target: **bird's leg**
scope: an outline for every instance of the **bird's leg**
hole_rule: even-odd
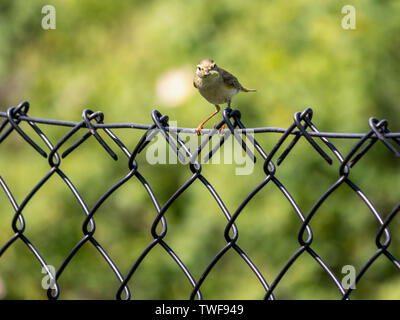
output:
[[[223,124],[219,130],[219,134],[221,134],[222,130],[225,128],[225,124]],[[227,104],[228,108],[231,108],[231,100],[228,100]]]
[[[196,132],[199,137],[201,135],[201,131],[205,123],[208,121],[217,114],[220,110],[220,109],[219,105],[215,105],[216,109],[216,111],[212,114],[204,121],[197,127]]]
[[[218,131],[220,135],[222,131],[225,127],[225,124],[223,124],[218,130]],[[214,124],[214,129],[216,129],[217,125],[218,124]]]

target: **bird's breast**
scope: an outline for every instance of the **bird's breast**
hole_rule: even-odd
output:
[[[229,101],[238,93],[238,89],[233,87],[230,87],[226,86],[223,82],[219,82],[212,85],[199,86],[199,90],[200,94],[207,100],[211,103],[216,104],[221,104],[225,103]]]

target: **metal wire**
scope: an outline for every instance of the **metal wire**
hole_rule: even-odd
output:
[[[128,123],[110,124],[103,123],[104,117],[103,113],[84,109],[81,122],[76,122],[42,119],[28,116],[29,103],[25,101],[15,107],[11,107],[5,112],[0,112],[0,117],[5,119],[0,123],[0,144],[14,131],[18,134],[43,157],[47,159],[50,169],[19,204],[4,180],[0,175],[0,185],[15,211],[11,226],[14,234],[0,249],[0,256],[19,239],[28,247],[54,284],[53,289],[49,288],[47,294],[49,299],[57,299],[60,294],[60,288],[57,282],[72,259],[85,243],[90,243],[102,256],[120,283],[116,295],[116,299],[131,299],[129,284],[133,275],[146,256],[157,246],[163,248],[178,266],[193,288],[189,295],[189,299],[203,299],[201,287],[220,259],[229,251],[235,251],[254,274],[265,291],[264,299],[275,299],[274,291],[296,260],[305,253],[311,256],[329,277],[337,288],[342,299],[349,299],[352,292],[352,284],[347,290],[343,287],[339,279],[322,258],[312,249],[313,235],[310,223],[320,207],[335,191],[341,184],[347,184],[363,201],[380,226],[376,239],[377,250],[365,263],[357,275],[353,284],[357,284],[365,273],[380,256],[384,256],[400,271],[400,262],[388,251],[391,241],[389,225],[400,210],[400,201],[384,219],[366,195],[349,177],[351,169],[376,143],[381,143],[389,149],[394,156],[400,159],[400,132],[389,132],[387,120],[369,119],[370,130],[365,133],[342,133],[320,132],[312,121],[313,111],[309,108],[294,114],[294,122],[287,128],[246,128],[242,122],[240,111],[227,108],[223,111],[223,120],[212,130],[203,130],[208,135],[194,153],[180,137],[180,133],[195,133],[195,129],[169,127],[168,117],[155,110],[151,113],[153,124],[149,125]],[[259,269],[245,252],[238,244],[238,228],[235,223],[242,211],[258,192],[268,184],[272,184],[282,193],[296,213],[301,222],[298,237],[299,247],[286,263],[276,278],[269,283]],[[200,181],[215,200],[227,222],[224,232],[226,243],[209,263],[197,280],[193,276],[184,263],[164,239],[167,233],[167,223],[165,215],[171,205],[196,180]],[[97,211],[111,195],[128,181],[135,178],[142,184],[154,206],[157,214],[150,229],[153,239],[135,260],[127,274],[123,275],[108,254],[95,237],[95,224],[94,217]],[[51,272],[45,259],[34,245],[25,235],[25,224],[23,211],[37,192],[54,175],[58,175],[71,191],[84,213],[82,228],[82,237],[65,258],[54,276]],[[208,142],[224,124],[229,128],[224,131],[218,143],[204,160],[209,161],[231,134],[254,162],[258,159],[262,160],[265,175],[260,182],[245,198],[234,212],[230,212],[216,190],[202,173],[202,167],[198,156]],[[114,161],[119,158],[112,148],[120,148],[128,160],[128,173],[104,193],[93,207],[89,208],[76,187],[60,167],[61,160],[80,148],[83,142],[93,136]],[[276,175],[277,168],[285,159],[300,139],[307,141],[323,160],[330,164],[336,159],[340,163],[339,177],[314,204],[309,212],[303,212],[294,199]],[[161,133],[166,141],[181,159],[191,159],[186,164],[192,175],[168,200],[165,204],[161,205],[146,179],[140,172],[136,156],[155,138],[154,129]],[[247,132],[258,133],[276,132],[282,134],[268,154],[254,138],[249,139],[256,153],[252,153],[242,138],[242,134]],[[145,131],[132,153],[111,129],[121,129],[122,127]],[[37,124],[68,127],[72,128],[60,139],[53,144]],[[344,157],[328,138],[357,140],[351,150]],[[20,122],[26,122],[44,142],[49,151],[43,150],[20,126]],[[103,130],[116,145],[111,146],[98,134],[97,130]],[[60,156],[58,150],[68,142],[70,146]],[[282,151],[282,146],[287,139],[291,139],[287,147]],[[325,145],[330,151],[329,155],[320,145]],[[85,132],[81,137],[75,138],[81,130]],[[279,154],[275,163],[271,160]]]

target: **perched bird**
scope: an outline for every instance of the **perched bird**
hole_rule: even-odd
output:
[[[233,97],[240,91],[247,92],[253,92],[257,90],[253,89],[249,89],[242,86],[239,82],[237,78],[227,71],[217,66],[213,60],[209,59],[204,59],[198,62],[193,83],[194,87],[198,89],[200,93],[206,100],[215,105],[216,111],[198,126],[196,131],[197,135],[201,135],[201,131],[205,123],[218,113],[220,110],[220,104],[226,103],[230,108]],[[221,131],[223,129],[224,125],[220,130]]]

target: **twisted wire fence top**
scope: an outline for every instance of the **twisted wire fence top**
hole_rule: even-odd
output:
[[[0,183],[4,192],[0,201],[9,201],[14,211],[11,226],[14,235],[0,247],[0,262],[5,251],[19,241],[25,244],[54,284],[47,291],[48,299],[57,299],[62,289],[58,282],[73,258],[86,243],[94,247],[104,259],[119,282],[119,287],[115,294],[117,299],[130,299],[135,286],[132,277],[147,255],[156,247],[162,248],[180,269],[192,288],[188,295],[190,299],[203,299],[202,285],[224,255],[232,251],[247,264],[249,271],[253,273],[265,291],[264,299],[275,299],[275,290],[287,273],[302,255],[310,256],[330,278],[342,299],[349,299],[354,287],[378,258],[386,259],[400,271],[400,263],[390,250],[391,238],[390,224],[400,210],[400,201],[387,213],[380,212],[368,197],[350,177],[351,170],[375,144],[383,144],[395,158],[400,159],[400,132],[390,132],[387,120],[368,119],[369,130],[364,133],[343,133],[321,132],[312,120],[314,112],[310,108],[295,113],[293,123],[287,128],[246,128],[242,121],[240,111],[227,108],[223,111],[223,119],[211,130],[204,130],[205,135],[197,150],[192,150],[181,137],[181,133],[195,133],[195,129],[170,127],[168,116],[154,110],[151,115],[153,124],[149,125],[129,123],[105,124],[103,113],[84,109],[81,122],[73,122],[35,118],[28,115],[29,103],[25,101],[0,113],[0,144],[12,133],[16,133],[48,162],[49,170],[23,199],[15,199],[12,189],[0,174]],[[376,250],[363,265],[350,286],[344,287],[339,277],[326,262],[312,247],[314,236],[310,223],[323,203],[343,184],[347,185],[364,203],[380,227],[376,235]],[[292,254],[276,277],[263,273],[239,243],[237,220],[248,203],[267,185],[271,185],[282,194],[296,214],[300,224],[297,235],[298,249]],[[166,241],[168,209],[195,181],[199,181],[215,200],[226,221],[225,229],[221,233],[226,242],[199,275],[192,274],[186,264]],[[150,231],[152,239],[138,256],[131,256],[132,262],[129,270],[122,272],[103,245],[96,238],[95,216],[98,210],[109,197],[131,179],[135,179],[143,186],[156,212]],[[49,263],[36,245],[27,237],[23,212],[37,193],[53,176],[59,176],[69,189],[83,211],[81,239],[74,245],[54,274],[49,267]],[[117,160],[118,149],[126,156],[127,174],[100,196],[93,207],[88,206],[77,187],[62,169],[62,163],[68,155],[81,149],[90,137],[94,138],[112,159]],[[210,160],[224,144],[231,135],[253,162],[262,161],[264,176],[254,178],[259,181],[257,186],[251,190],[235,210],[228,210],[227,205],[202,171],[202,164]],[[304,211],[278,177],[278,168],[293,151],[300,140],[306,141],[323,162],[339,164],[338,178],[313,204],[309,211]],[[158,132],[188,169],[190,176],[165,203],[161,204],[151,185],[141,171],[141,167],[137,157],[153,140]],[[114,132],[122,128],[142,130],[143,134],[133,150],[129,149]],[[271,149],[266,151],[256,139],[255,134],[273,132],[282,134]],[[61,139],[54,141],[41,130],[42,125],[61,126],[71,128]],[[218,142],[203,160],[199,156],[202,150],[224,124],[228,127],[218,137]],[[345,154],[339,151],[331,139],[355,139],[352,149]],[[23,130],[21,123],[29,124],[37,136],[33,137]],[[114,143],[108,144],[97,131],[103,131]],[[35,142],[38,138],[43,141],[45,148]],[[250,132],[246,139],[242,136]],[[7,215],[2,212],[2,220]]]

